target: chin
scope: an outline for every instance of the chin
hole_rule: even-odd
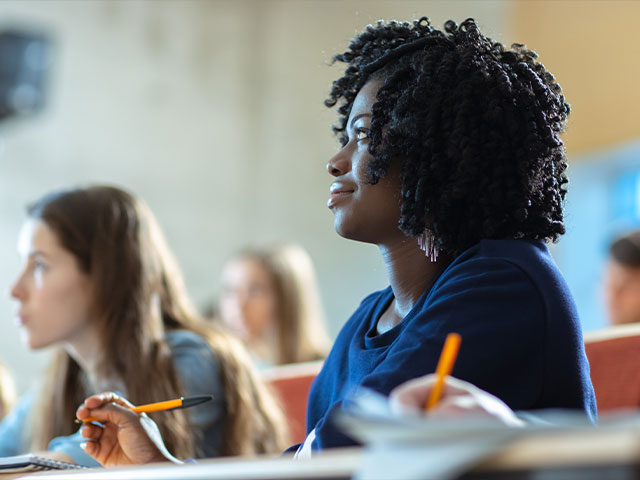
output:
[[[375,243],[368,239],[367,236],[362,234],[362,229],[356,226],[347,224],[343,222],[338,222],[336,218],[334,225],[337,234],[346,239],[360,242],[369,243]]]
[[[50,342],[44,342],[38,339],[31,336],[27,333],[23,333],[21,336],[22,342],[25,346],[31,350],[39,350],[45,348],[50,345]]]
[[[341,237],[352,240],[356,240],[357,228],[354,228],[353,222],[350,222],[337,212],[334,219],[334,229]]]

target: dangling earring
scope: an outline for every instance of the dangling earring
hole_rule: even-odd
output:
[[[438,248],[436,244],[436,240],[434,235],[432,231],[426,228],[423,233],[418,236],[418,244],[420,249],[424,251],[426,256],[429,257],[430,261],[434,263],[437,259],[438,253]]]

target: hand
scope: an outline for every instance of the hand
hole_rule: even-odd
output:
[[[524,422],[517,418],[512,410],[498,398],[467,382],[451,377],[446,377],[442,392],[442,396],[434,409],[428,415],[438,418],[458,418],[462,416],[470,416],[496,418],[508,426],[523,426]],[[405,382],[394,389],[390,394],[390,403],[393,410],[402,414],[414,414],[418,412],[424,412],[424,406],[437,380],[435,373]]]
[[[160,433],[154,421],[144,414],[139,414],[129,410],[133,405],[125,399],[112,392],[106,392],[86,398],[77,410],[76,415],[79,420],[94,416],[103,426],[92,423],[83,424],[81,435],[87,440],[84,450],[104,466],[111,466],[141,464],[153,462],[173,461],[177,463],[182,463],[170,454],[163,443]]]

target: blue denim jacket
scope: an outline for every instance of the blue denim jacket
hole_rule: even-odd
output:
[[[167,333],[166,339],[173,355],[174,366],[184,389],[183,396],[210,394],[214,395],[214,401],[188,409],[196,445],[200,446],[201,452],[195,456],[200,458],[215,457],[219,453],[225,416],[224,397],[217,358],[211,348],[202,338],[190,331],[176,330]],[[37,388],[32,388],[25,393],[9,415],[0,424],[0,456],[18,455],[28,452],[30,442],[29,429],[29,415],[37,394]],[[69,456],[78,464],[93,467],[100,465],[83,451],[80,445],[85,441],[78,430],[74,435],[54,438],[49,444],[48,449],[52,451],[61,452]]]

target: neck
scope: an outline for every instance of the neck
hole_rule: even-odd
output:
[[[260,360],[268,364],[277,365],[280,359],[278,353],[278,348],[279,342],[276,337],[274,329],[268,327],[267,330],[259,335],[250,337],[247,342],[247,346],[254,356]]]
[[[390,284],[394,294],[394,301],[392,305],[395,315],[401,319],[405,317],[413,307],[422,294],[431,286],[439,274],[449,263],[447,257],[441,256],[433,263],[419,247],[416,239],[411,237],[404,237],[391,244],[379,246],[383,259]]]
[[[104,376],[99,373],[99,368],[101,364],[101,349],[96,332],[93,329],[87,328],[74,336],[74,338],[66,342],[65,347],[66,352],[76,361],[89,380],[91,387],[95,389],[99,388],[102,383],[99,379]]]

